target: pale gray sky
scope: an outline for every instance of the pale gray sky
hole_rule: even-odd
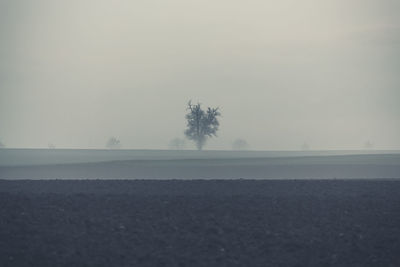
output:
[[[359,149],[369,139],[377,149],[400,149],[400,0],[285,0],[277,1],[255,0],[242,1],[228,0],[138,0],[0,0],[0,140],[9,147],[46,147],[49,142],[60,148],[102,148],[109,136],[118,136],[125,148],[166,148],[170,139],[182,136],[185,128],[184,114],[187,100],[199,101],[205,105],[220,106],[223,114],[219,137],[209,142],[207,149],[229,149],[233,140],[239,137],[246,139],[253,149],[296,150],[306,141],[312,149]]]

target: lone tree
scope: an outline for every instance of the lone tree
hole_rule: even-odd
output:
[[[309,151],[310,149],[310,145],[306,142],[304,142],[301,147],[301,150],[304,151]]]
[[[203,110],[200,103],[193,105],[189,100],[188,107],[189,112],[186,115],[187,124],[187,128],[185,131],[185,136],[190,140],[194,141],[198,150],[202,149],[206,142],[207,138],[217,136],[216,133],[218,131],[219,123],[217,117],[221,115],[218,108],[212,108],[208,107],[206,111]]]
[[[110,137],[106,144],[106,147],[109,149],[119,149],[121,147],[121,143],[120,140],[119,140],[115,137]]]
[[[180,150],[184,149],[185,145],[185,140],[180,138],[175,138],[171,140],[169,144],[169,148],[175,150]]]
[[[373,149],[374,146],[373,143],[371,143],[368,139],[364,144],[364,149],[369,150]]]
[[[243,139],[239,138],[235,140],[232,144],[232,149],[235,150],[245,150],[249,149],[249,144]]]
[[[54,149],[57,147],[52,143],[48,143],[48,149]]]

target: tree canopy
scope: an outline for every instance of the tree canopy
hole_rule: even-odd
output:
[[[207,110],[203,110],[200,103],[193,105],[189,100],[188,107],[188,111],[189,111],[186,115],[187,124],[187,128],[185,131],[185,136],[190,140],[194,141],[198,150],[201,150],[205,144],[208,138],[215,136],[219,128],[219,123],[218,118],[221,114],[218,107],[214,108],[208,107]]]

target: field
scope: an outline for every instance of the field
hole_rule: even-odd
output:
[[[0,258],[1,266],[321,266],[400,266],[400,182],[395,180],[266,180],[261,181],[249,180],[136,181],[108,180],[9,181],[1,180],[0,185]]]
[[[197,160],[206,159],[211,160],[224,159],[240,159],[271,158],[304,157],[336,156],[351,155],[377,155],[400,154],[400,150],[339,150],[317,151],[228,151],[212,150],[208,151],[178,150],[112,150],[90,149],[0,149],[0,166],[20,166],[43,165],[66,164],[92,163],[97,162],[124,161],[139,161],[144,160],[148,161],[165,160]]]
[[[306,154],[286,152],[267,153],[237,152],[143,152],[143,160],[139,152],[125,151],[94,151],[43,151],[3,150],[0,155],[0,266],[304,266],[400,266],[400,155],[396,153],[368,154],[352,153],[314,153]]]
[[[48,149],[40,150],[0,149],[0,179],[317,179],[390,178],[400,178],[400,151],[376,151],[372,154],[368,154],[368,151],[310,151],[302,152],[280,151],[187,151],[117,150],[54,150]]]

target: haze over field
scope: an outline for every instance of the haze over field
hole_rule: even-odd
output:
[[[103,148],[109,136],[118,136],[124,148],[167,148],[170,139],[183,136],[187,100],[199,101],[207,106],[220,106],[222,115],[219,137],[210,140],[205,149],[229,149],[235,138],[244,138],[255,150],[297,150],[306,141],[311,149],[359,149],[369,140],[376,149],[400,149],[400,16],[400,0],[341,0],[227,1],[198,1],[170,0],[166,1],[90,0],[57,1],[49,0],[0,0],[0,141],[9,147],[28,148],[47,147],[48,143],[53,143],[59,148]]]

